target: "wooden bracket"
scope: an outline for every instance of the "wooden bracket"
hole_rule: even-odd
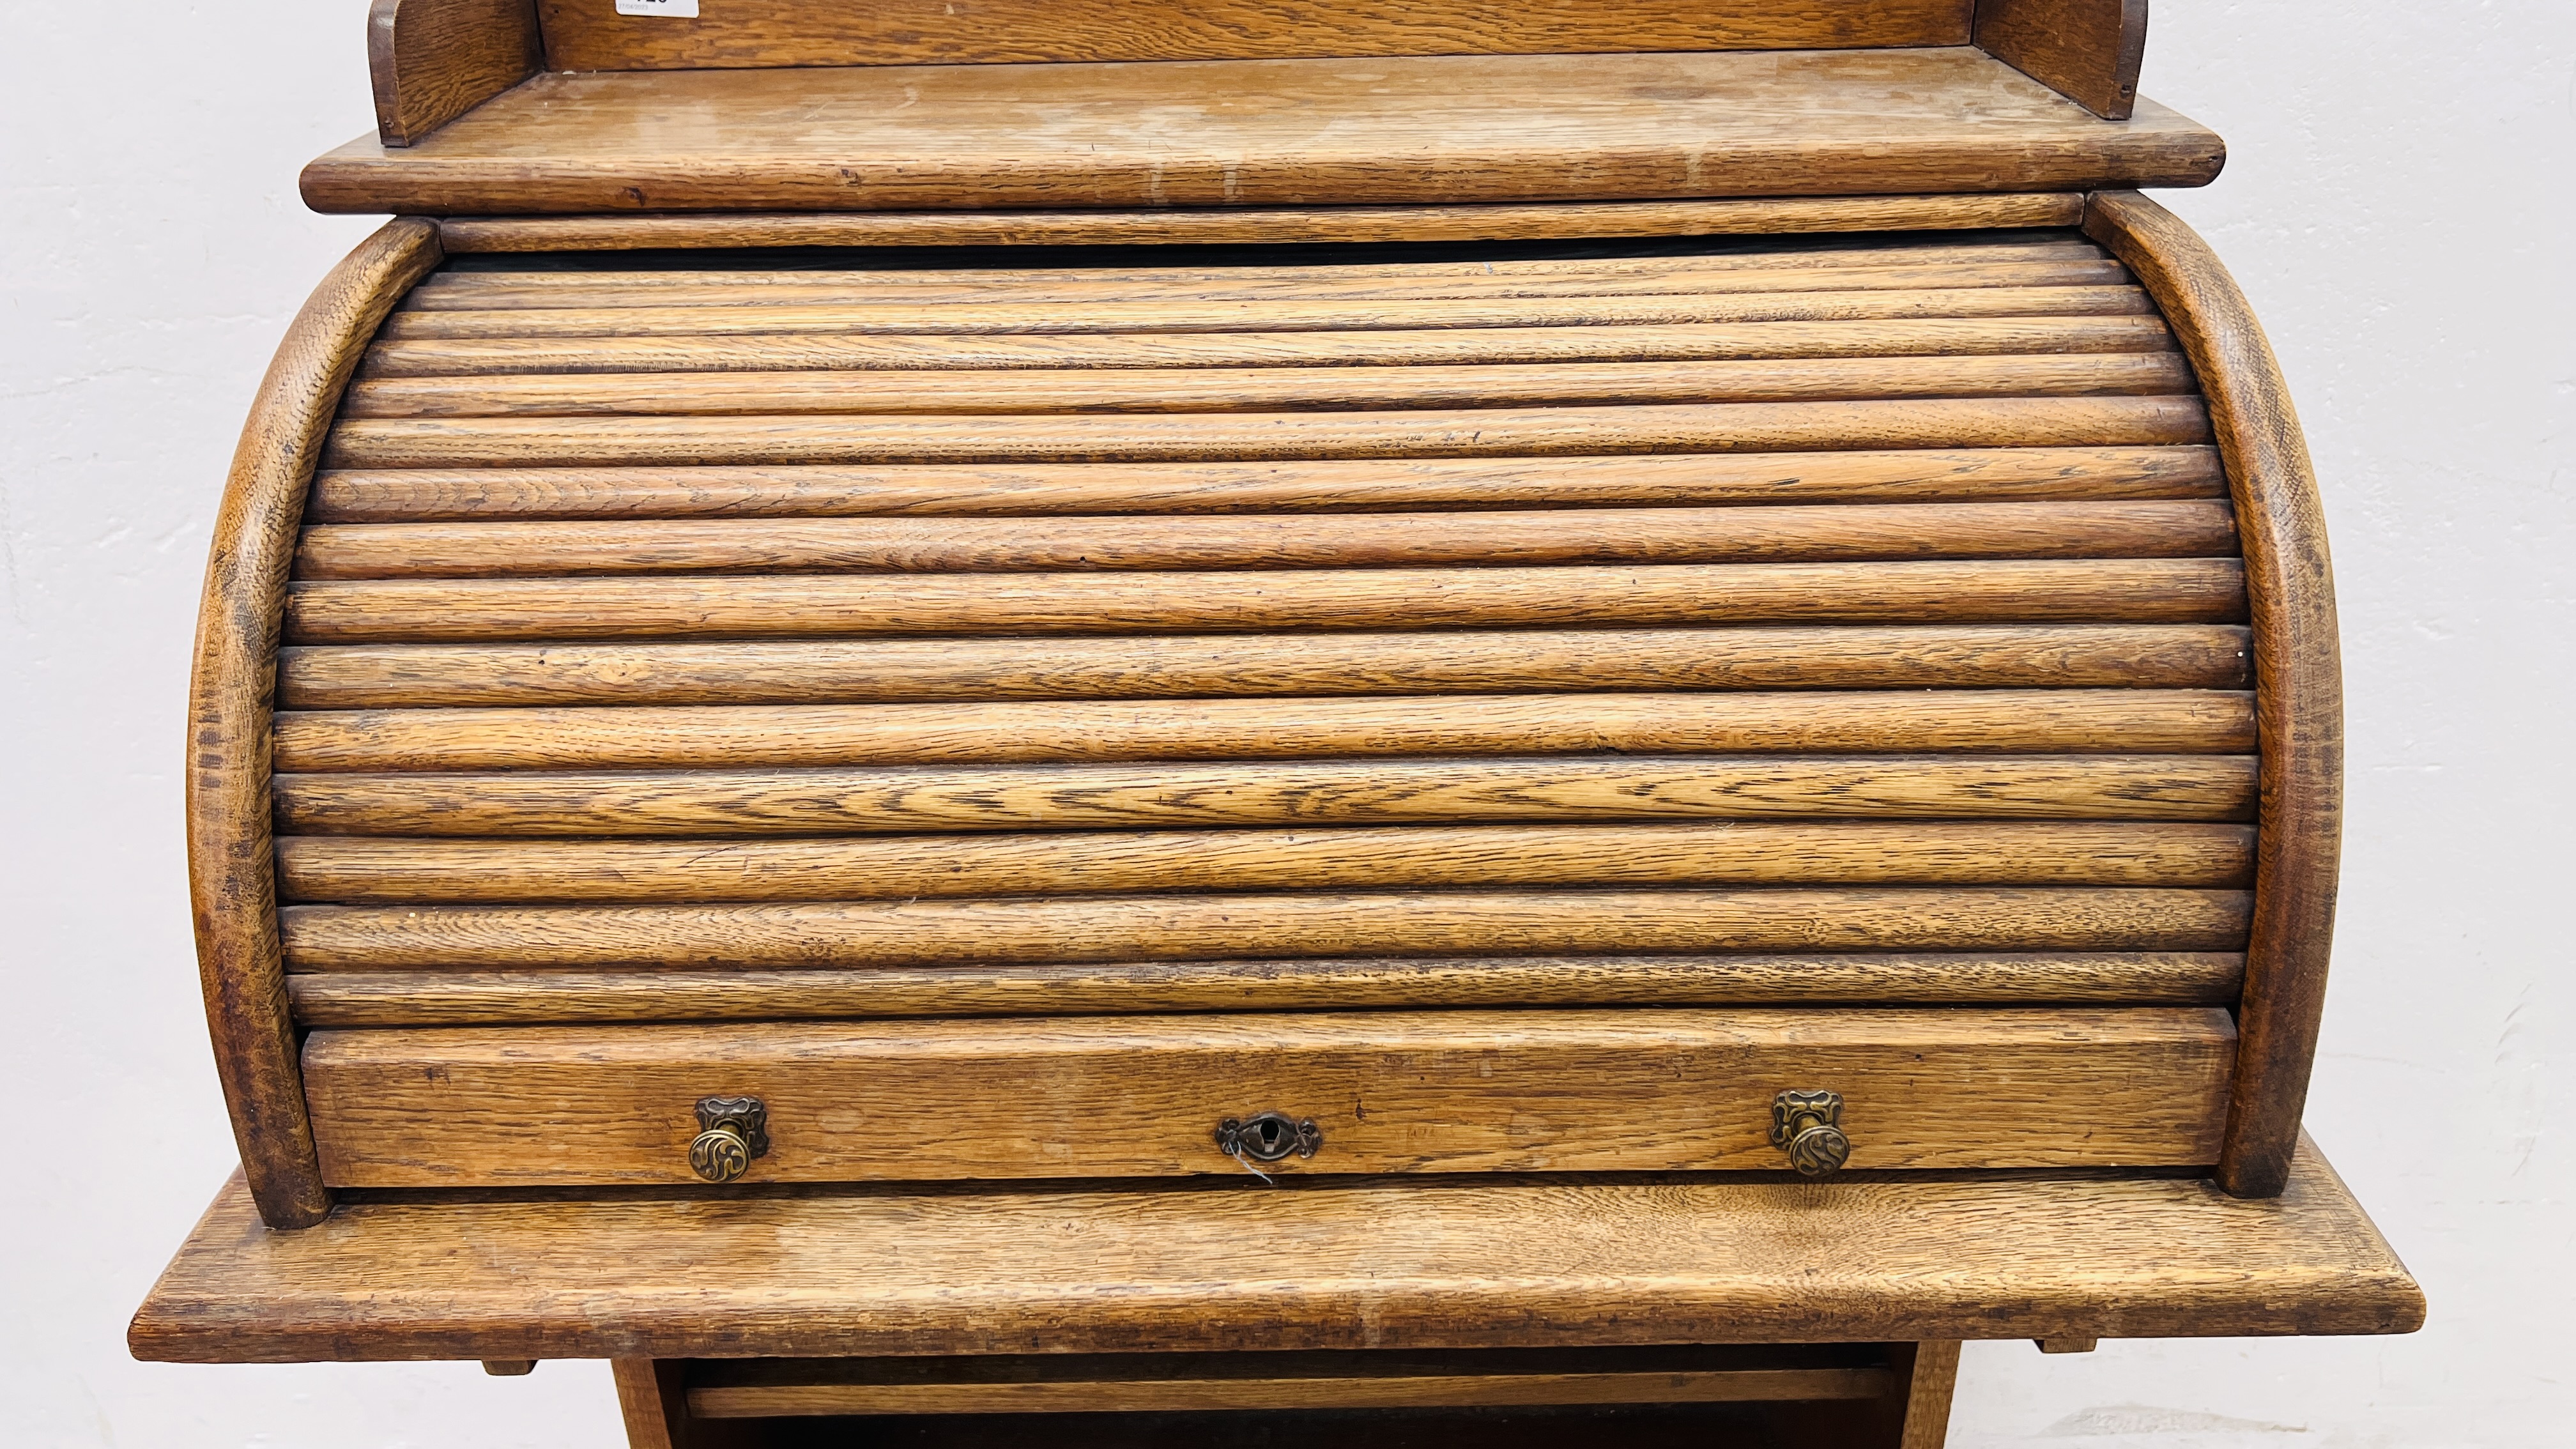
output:
[[[1977,0],[1973,35],[1976,46],[2106,119],[2127,120],[2133,113],[2147,30],[2148,0]]]
[[[544,65],[542,38],[533,0],[372,0],[368,25],[369,60],[382,145],[406,148],[443,125],[539,71]]]

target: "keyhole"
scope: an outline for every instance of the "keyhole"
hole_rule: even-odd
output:
[[[1267,1119],[1256,1122],[1255,1126],[1260,1140],[1260,1150],[1265,1153],[1277,1152],[1281,1146],[1283,1135],[1283,1124],[1275,1119]]]

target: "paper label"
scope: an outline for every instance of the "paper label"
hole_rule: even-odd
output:
[[[699,14],[698,0],[615,0],[616,14],[628,16],[652,16],[686,18],[697,18]]]

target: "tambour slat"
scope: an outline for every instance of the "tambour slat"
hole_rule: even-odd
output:
[[[2256,746],[2251,696],[2240,692],[2125,689],[1693,694],[1499,695],[1393,699],[1350,698],[794,706],[455,709],[280,713],[275,720],[273,767],[286,772],[615,767],[669,767],[1274,758],[1446,754],[1824,752],[2250,753]]]
[[[2154,316],[2109,315],[1983,319],[1915,318],[1859,322],[1813,321],[1627,326],[1280,332],[874,335],[791,334],[786,336],[489,338],[385,340],[370,347],[359,369],[361,378],[463,376],[508,373],[689,373],[815,370],[1095,369],[1470,365],[2079,353],[2159,352],[2174,346],[2170,330]]]
[[[2143,290],[2131,284],[2054,286],[1939,287],[1919,289],[1713,293],[1625,297],[1095,302],[1077,306],[1007,303],[745,307],[564,307],[547,309],[403,312],[390,316],[378,336],[388,339],[503,337],[759,335],[812,332],[898,334],[1354,330],[1619,325],[1934,317],[2149,315],[2155,310]]]
[[[950,960],[991,962],[1234,959],[1264,956],[1371,957],[1818,951],[2241,951],[2251,907],[2248,893],[2221,890],[1957,888],[1715,891],[1400,892],[1238,896],[1071,897],[1006,900],[621,907],[289,906],[279,912],[284,957],[292,970],[635,968],[649,966],[822,966]]]
[[[279,830],[299,833],[464,835],[719,835],[877,831],[1185,827],[1307,823],[1799,817],[1873,817],[2218,820],[2251,818],[2255,762],[2244,756],[1697,756],[1681,758],[1404,759],[843,769],[277,775],[274,788]]]
[[[889,634],[1061,633],[1860,621],[2232,622],[2245,618],[2242,565],[2234,558],[2081,562],[1993,560],[1974,562],[1368,570],[1122,575],[687,576],[676,578],[483,579],[295,584],[286,604],[285,637],[298,643],[716,636],[741,638]]]
[[[991,416],[351,419],[335,427],[322,461],[329,467],[920,462],[1158,461],[1839,449],[1851,447],[2044,447],[2190,444],[2210,441],[2207,412],[2198,397],[2092,397],[1949,399],[1364,412]]]
[[[2250,679],[2248,631],[2227,625],[2050,625],[1523,631],[1381,634],[1191,636],[1025,641],[892,639],[786,643],[297,646],[279,650],[278,704],[289,709],[593,703],[815,703],[841,701],[1439,693],[1560,690],[2024,687],[2244,688]]]
[[[344,417],[647,416],[838,414],[1008,414],[1082,412],[1166,413],[1311,409],[1389,409],[1845,399],[2184,393],[2191,377],[2179,353],[2126,352],[2022,356],[1623,362],[1515,365],[884,372],[697,373],[677,387],[666,374],[364,379],[344,397]]]
[[[2207,446],[2017,448],[1516,458],[1027,465],[496,467],[323,472],[314,481],[306,516],[313,523],[559,518],[1034,515],[1049,518],[1106,514],[1401,510],[1442,505],[1465,511],[1510,507],[1636,505],[2224,497],[2227,488],[2215,451]]]
[[[2217,500],[1842,505],[1343,515],[1151,516],[1083,520],[939,519],[700,520],[319,525],[305,529],[295,558],[304,580],[706,571],[741,573],[853,570],[987,573],[1010,570],[1319,568],[1406,564],[1712,563],[1870,559],[2207,557],[2235,552],[2231,507]]]
[[[2241,887],[2251,882],[2253,830],[2245,824],[2192,822],[1743,820],[1726,822],[1238,829],[708,840],[407,838],[285,835],[275,842],[281,892],[291,900],[319,902],[662,902],[905,899],[921,897],[1500,886],[1787,885],[1795,884]]]
[[[1083,305],[1104,302],[1161,302],[1582,297],[1634,295],[1886,290],[1946,287],[2052,287],[2124,284],[2131,279],[2122,264],[2108,258],[2043,257],[2000,261],[1942,260],[1823,269],[1683,268],[1646,273],[1557,275],[1461,272],[1439,277],[1389,277],[1344,267],[1337,276],[1113,280],[1092,277],[1080,270],[1033,271],[1011,280],[965,281],[933,277],[800,280],[669,280],[622,286],[596,282],[576,295],[583,307],[716,307],[976,304],[981,303]],[[405,299],[408,312],[563,308],[571,298],[541,282],[428,292]]]
[[[640,267],[618,264],[613,254],[556,254],[599,265],[530,267],[525,257],[502,254],[435,274],[422,287],[446,292],[542,283],[570,290],[726,281],[749,286],[837,280],[1006,285],[1067,270],[1098,281],[1174,282],[1314,278],[1362,274],[1381,277],[1528,276],[1628,276],[1728,268],[1825,269],[1935,261],[1994,262],[2041,259],[2101,259],[2109,253],[2088,239],[2061,231],[1925,241],[1882,235],[1819,240],[1784,236],[1764,237],[1758,246],[1720,246],[1623,254],[1404,260],[1262,262],[1102,263],[1088,257],[1075,265],[1048,262],[1040,251],[1024,266],[726,267],[707,265]]]
[[[1607,1006],[2084,1003],[2221,1006],[2236,999],[2244,964],[2238,953],[2132,952],[1557,957],[1477,959],[1161,962],[1043,965],[874,966],[860,970],[425,972],[295,974],[286,982],[295,1017],[305,1026],[326,1028],[695,1020],[758,1020],[925,1016],[1025,1016],[1117,1013],[1596,1005]]]

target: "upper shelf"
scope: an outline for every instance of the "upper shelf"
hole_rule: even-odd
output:
[[[2129,120],[2105,120],[1974,46],[1923,48],[540,72],[404,148],[365,137],[313,161],[303,175],[303,196],[317,211],[464,214],[1366,204],[2032,191],[2205,185],[2223,165],[2224,143],[2211,131],[2143,98]]]

